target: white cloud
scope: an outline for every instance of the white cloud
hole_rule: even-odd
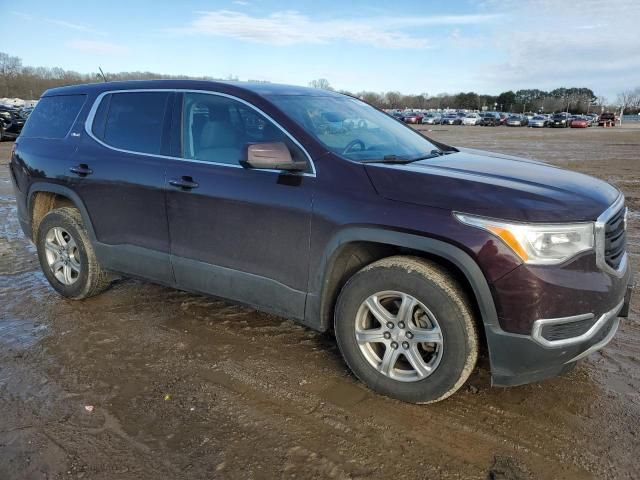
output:
[[[367,19],[331,20],[314,20],[296,11],[280,11],[261,17],[235,11],[218,10],[197,13],[198,17],[187,27],[174,29],[171,31],[196,35],[226,37],[266,44],[281,46],[301,44],[325,44],[331,41],[341,40],[384,48],[420,49],[430,47],[431,43],[426,37],[409,35],[402,30],[411,27],[442,25],[465,25],[492,21],[500,16],[494,14],[403,17],[391,17]]]
[[[610,0],[604,3],[597,0],[583,0],[577,8],[575,4],[545,0],[537,0],[530,3],[513,2],[504,0],[495,7],[508,14],[514,21],[495,34],[495,53],[503,57],[502,61],[482,66],[478,70],[478,79],[484,84],[504,86],[511,89],[526,88],[555,88],[561,86],[586,86],[599,93],[611,95],[623,88],[638,85],[640,81],[640,34],[637,27],[640,22],[640,3],[636,0]]]
[[[105,55],[119,55],[128,53],[129,49],[123,45],[113,43],[89,40],[77,40],[66,43],[66,47],[86,53]]]
[[[247,6],[251,4],[249,1],[243,0],[233,0],[232,3],[236,5],[243,6]]]
[[[102,35],[105,33],[96,30],[87,25],[79,24],[70,22],[63,20],[48,18],[43,18],[44,21],[51,24],[74,30]]]
[[[105,33],[97,30],[88,25],[70,22],[66,20],[44,17],[34,16],[23,12],[15,11],[11,11],[12,14],[29,22],[40,22],[47,23],[69,29],[100,35],[105,35]]]

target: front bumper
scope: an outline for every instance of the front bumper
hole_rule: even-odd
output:
[[[577,361],[602,348],[612,340],[620,325],[620,318],[628,315],[631,295],[634,287],[633,276],[627,271],[626,284],[622,299],[618,299],[614,307],[599,315],[591,328],[585,333],[557,341],[550,341],[542,336],[541,331],[546,322],[569,323],[578,317],[540,320],[534,323],[531,335],[509,333],[496,326],[486,329],[487,340],[490,347],[492,374],[492,384],[498,386],[514,386],[538,381],[564,373],[572,368]]]

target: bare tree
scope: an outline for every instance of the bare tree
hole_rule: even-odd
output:
[[[620,123],[622,123],[622,118],[626,109],[631,108],[635,108],[640,106],[640,87],[637,87],[633,90],[627,90],[622,92],[617,95],[617,103],[620,108]]]
[[[15,75],[19,74],[21,70],[22,66],[22,62],[20,58],[15,56],[11,56],[4,52],[0,52],[0,75],[4,76]]]
[[[319,78],[321,79],[316,79],[311,81],[309,85],[313,88],[317,88],[327,90],[333,90],[328,80],[323,78]]]

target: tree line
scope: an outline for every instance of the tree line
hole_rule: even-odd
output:
[[[192,77],[181,75],[169,75],[150,72],[142,72],[138,71],[132,72],[106,73],[99,72],[95,73],[82,73],[55,67],[55,68],[23,66],[22,61],[19,57],[0,52],[0,98],[38,99],[47,89],[63,86],[86,83],[109,81],[132,80],[173,79],[223,80],[224,79],[205,76],[201,77]],[[234,77],[229,77],[224,80],[238,80]]]
[[[489,95],[472,92],[462,92],[453,94],[443,93],[435,95],[424,93],[416,95],[406,95],[396,91],[381,92],[363,91],[358,92],[340,91],[357,97],[379,108],[390,109],[448,109],[495,110],[517,112],[540,112],[569,111],[576,113],[599,112],[603,109],[623,109],[625,113],[633,113],[640,110],[640,87],[620,93],[614,106],[608,104],[604,97],[598,96],[589,88],[581,87],[559,88],[549,91],[530,89],[503,92],[498,95]],[[89,73],[81,73],[60,68],[23,66],[21,58],[0,52],[0,97],[15,97],[25,99],[35,99],[48,89],[66,85],[118,80],[179,79],[223,80],[238,80],[232,76],[224,79],[210,77],[192,77],[181,75],[169,75],[149,72]],[[313,87],[334,90],[327,79],[316,79],[309,84]]]
[[[491,110],[515,112],[547,112],[568,111],[575,113],[599,112],[603,109],[611,109],[616,107],[609,105],[604,97],[596,95],[591,89],[584,87],[563,88],[563,87],[548,91],[536,89],[525,89],[514,91],[506,91],[496,95],[481,94],[474,92],[462,92],[453,94],[443,93],[432,95],[425,93],[417,95],[405,95],[397,91],[381,92],[382,93],[368,91],[352,92],[341,90],[340,92],[360,98],[379,108],[388,109],[448,109]],[[333,90],[326,79],[311,81],[310,86],[317,88],[323,88]]]

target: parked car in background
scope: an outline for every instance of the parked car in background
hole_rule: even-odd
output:
[[[441,124],[446,125],[461,125],[462,123],[462,117],[456,113],[447,113],[442,117]]]
[[[478,125],[481,119],[480,115],[477,113],[469,113],[464,116],[461,124],[466,125]]]
[[[614,126],[617,120],[615,113],[609,112],[605,112],[600,115],[598,121],[598,125],[601,126]]]
[[[510,115],[510,114],[502,112],[499,113],[500,121],[500,125],[505,125],[506,123],[506,121]]]
[[[18,220],[25,235],[34,242],[43,277],[59,295],[70,300],[83,300],[107,290],[114,275],[132,276],[185,290],[221,297],[303,323],[319,331],[333,330],[339,350],[356,377],[378,392],[410,403],[429,403],[445,399],[461,388],[474,370],[480,352],[488,351],[493,386],[519,385],[562,374],[588,354],[605,346],[615,335],[622,317],[628,316],[632,279],[626,244],[626,200],[617,188],[599,179],[526,159],[446,145],[432,140],[356,98],[318,89],[258,83],[167,80],[99,83],[47,90],[31,115],[12,152],[9,167]],[[365,121],[368,128],[328,132],[318,118],[337,124],[351,118]],[[84,308],[65,301],[65,311]]]
[[[589,121],[590,125],[588,126],[597,126],[598,124],[598,115],[593,113],[591,114],[586,114],[585,118]]]
[[[573,128],[588,128],[590,125],[590,121],[585,118],[585,117],[578,116],[573,118],[572,118],[570,122],[570,127]]]
[[[390,113],[391,116],[400,121],[404,121],[404,112],[399,111],[395,111]]]
[[[501,125],[501,118],[499,114],[494,112],[485,112],[480,114],[481,118],[478,125],[485,126],[497,126]]]
[[[25,121],[33,110],[35,108],[34,107],[25,107],[21,109],[20,109],[18,113]]]
[[[421,124],[423,119],[423,114],[422,114],[418,112],[405,112],[403,116],[403,121],[408,124]]]
[[[437,113],[428,113],[423,117],[422,122],[423,124],[427,124],[431,125],[440,124],[442,118],[441,114]]]
[[[24,125],[25,121],[23,117],[21,117],[17,109],[10,107],[0,105],[0,121],[2,123],[0,130],[0,141],[7,139],[16,139],[20,134]]]
[[[565,128],[569,127],[569,121],[570,123],[569,114],[562,112],[554,114],[550,123],[549,126],[555,128]]]
[[[506,126],[517,127],[525,126],[528,124],[528,120],[526,116],[519,114],[516,114],[509,116],[506,121]]]
[[[528,119],[526,120],[531,120],[536,114],[532,112],[527,112],[522,115]]]
[[[549,121],[545,116],[539,115],[535,115],[529,122],[529,127],[540,128],[547,127],[549,123]]]

